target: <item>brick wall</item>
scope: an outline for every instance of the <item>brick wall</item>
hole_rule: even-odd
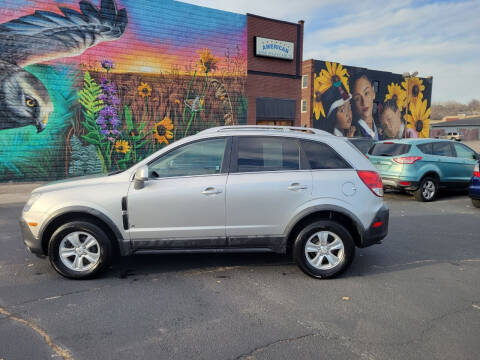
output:
[[[247,83],[248,105],[248,120],[249,124],[256,124],[256,97],[264,97],[283,98],[296,100],[296,112],[295,125],[300,127],[301,74],[301,70],[303,47],[303,20],[298,24],[294,24],[281,21],[264,18],[249,14],[247,17],[247,23],[248,33],[247,37],[248,59],[248,76]],[[259,57],[255,56],[254,39],[257,36],[278,40],[292,42],[294,43],[295,52],[293,61],[270,58]]]
[[[79,24],[80,17],[68,19],[60,11],[56,0],[19,1],[5,0],[0,3],[0,87],[0,144],[0,181],[17,181],[48,180],[125,169],[168,144],[184,136],[193,134],[207,127],[228,124],[245,124],[247,120],[246,76],[247,72],[247,16],[225,12],[169,0],[116,0],[119,13],[102,14],[98,19],[116,19],[105,25],[114,29],[101,37],[109,41],[99,43],[80,54],[70,53],[80,38],[78,33],[50,32],[47,36],[41,27],[51,20],[49,27],[55,29],[55,21],[75,23],[88,39],[101,38],[88,30],[89,23]],[[64,2],[68,8],[80,13],[80,0]],[[24,16],[31,16],[26,21],[33,26],[9,22]],[[53,12],[46,17],[33,17],[36,10]],[[98,10],[100,0],[88,0]]]
[[[301,92],[302,100],[306,100],[307,104],[307,111],[302,113],[301,114],[301,126],[312,127],[312,119],[313,111],[312,107],[313,93],[313,88],[314,60],[305,60],[302,65],[302,76],[307,76],[307,88],[302,88]]]

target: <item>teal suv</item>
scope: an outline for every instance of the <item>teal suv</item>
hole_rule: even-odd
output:
[[[367,156],[380,173],[385,188],[404,190],[408,192],[412,192],[417,200],[426,202],[434,200],[440,188],[468,188],[474,168],[480,158],[479,154],[464,144],[455,141],[436,139],[400,139],[377,142],[369,151]]]

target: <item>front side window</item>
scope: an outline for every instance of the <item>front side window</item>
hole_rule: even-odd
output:
[[[307,141],[302,141],[301,145],[309,163],[311,169],[348,169],[352,167],[337,153],[329,146],[325,144],[319,142]]]
[[[472,160],[476,159],[475,152],[472,150],[461,144],[454,144],[454,146],[456,151],[457,157]]]
[[[450,143],[446,142],[435,142],[437,143],[433,143],[433,154],[439,156],[443,156],[452,157],[454,156]]]
[[[238,139],[238,149],[237,172],[281,171],[299,170],[300,166],[300,158],[299,149],[296,140],[287,138],[265,137],[248,137],[240,136]]]
[[[182,146],[170,152],[156,160],[149,166],[149,176],[152,178],[159,178],[185,176],[216,174],[221,173],[222,166],[225,150],[226,142],[226,138],[212,139],[195,142]]]

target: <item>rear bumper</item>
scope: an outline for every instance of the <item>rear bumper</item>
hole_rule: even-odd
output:
[[[388,232],[389,218],[389,207],[384,203],[375,216],[370,226],[364,233],[361,244],[361,248],[367,247],[379,243],[387,236]]]
[[[397,189],[410,191],[414,191],[418,189],[419,185],[418,181],[405,180],[397,178],[382,177],[382,180],[384,188]]]
[[[20,227],[23,241],[28,250],[33,254],[39,257],[45,257],[43,250],[39,241],[32,233],[28,225],[25,220],[22,217],[20,220]]]
[[[480,200],[480,178],[475,177],[473,178],[472,178],[469,189],[469,194],[470,198],[478,200]]]

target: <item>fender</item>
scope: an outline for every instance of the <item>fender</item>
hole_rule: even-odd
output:
[[[59,209],[50,214],[47,219],[43,222],[42,226],[39,231],[38,236],[39,241],[42,241],[44,232],[53,221],[59,217],[66,214],[71,213],[85,213],[93,216],[101,220],[108,225],[114,234],[120,250],[121,256],[127,255],[131,253],[131,248],[129,239],[124,239],[120,231],[113,221],[106,215],[100,211],[96,209],[90,207],[84,206],[70,206],[63,208]]]
[[[290,220],[285,229],[284,234],[288,240],[288,238],[295,225],[304,218],[309,215],[321,211],[332,211],[340,213],[350,218],[353,222],[357,230],[361,237],[361,241],[363,241],[364,235],[366,230],[358,217],[348,210],[342,207],[336,205],[327,204],[323,205],[316,205],[307,208],[301,211]]]

